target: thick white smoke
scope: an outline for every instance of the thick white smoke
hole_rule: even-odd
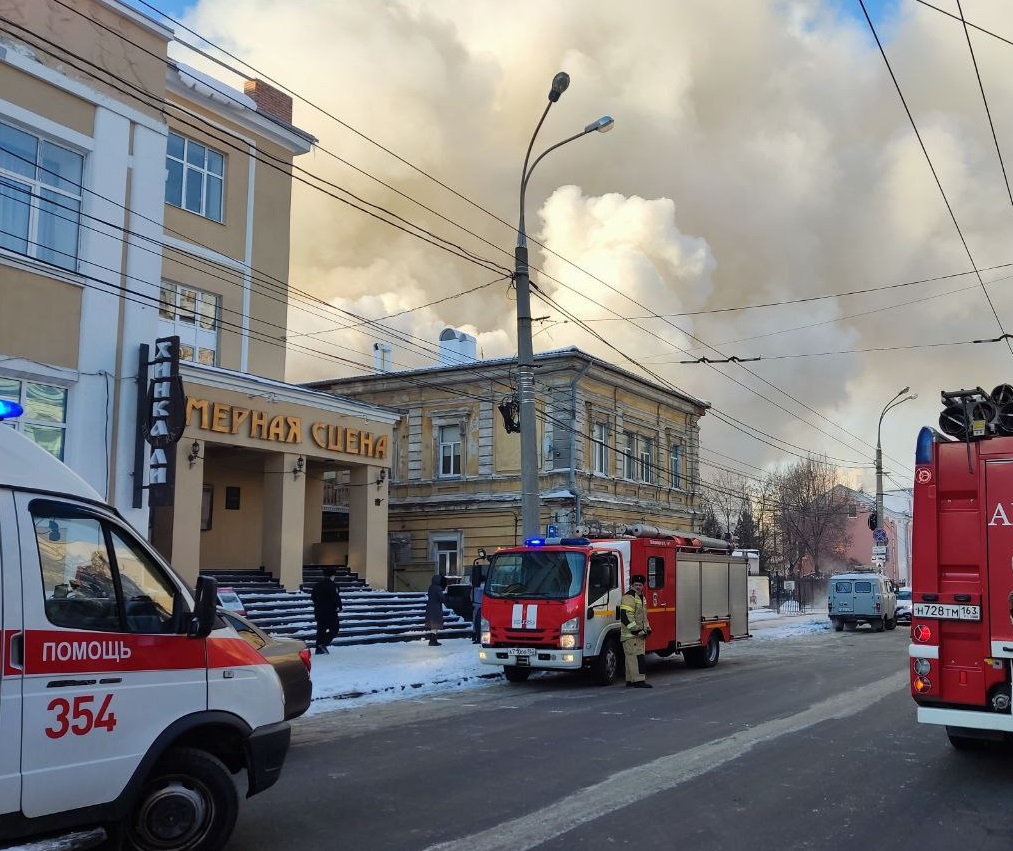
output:
[[[735,428],[705,417],[704,447],[760,468],[789,456],[756,438],[760,431],[812,451],[870,466],[881,407],[905,384],[921,395],[884,420],[884,453],[897,485],[909,484],[915,431],[937,419],[939,390],[1013,380],[1013,357],[1004,345],[953,344],[1000,336],[1000,326],[974,274],[907,286],[901,284],[1013,262],[1013,214],[961,21],[912,0],[871,5],[882,42],[959,227],[958,232],[858,3],[775,0],[643,0],[633,5],[601,0],[392,0],[365,4],[357,0],[201,0],[186,22],[335,116],[342,124],[299,102],[295,122],[319,138],[321,148],[297,164],[506,270],[512,268],[521,163],[555,71],[567,70],[573,82],[544,122],[535,154],[605,113],[616,116],[615,130],[575,140],[540,163],[527,189],[527,219],[534,279],[540,291],[606,338],[606,345],[536,298],[536,350],[575,345],[637,373],[643,366],[744,424]],[[294,196],[292,285],[332,304],[292,308],[289,378],[298,381],[369,370],[373,340],[393,339],[395,365],[418,366],[435,361],[435,339],[446,325],[475,333],[487,358],[515,353],[515,302],[502,272],[482,268],[306,186],[297,185]],[[969,30],[1003,156],[1013,149],[1013,49],[985,32]],[[964,0],[966,19],[1004,38],[1013,38],[1013,7],[994,0]],[[1003,327],[1013,323],[1008,284],[987,287]],[[738,365],[679,364],[731,355],[765,359]],[[360,320],[389,317],[398,338]],[[789,300],[784,307],[705,312]],[[1013,268],[981,273],[985,283],[1012,275]],[[892,286],[875,292],[816,300],[821,296]],[[872,487],[868,471],[855,468],[855,481]],[[937,3],[955,16],[954,0]]]

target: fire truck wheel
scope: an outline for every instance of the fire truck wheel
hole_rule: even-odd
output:
[[[617,679],[622,661],[622,654],[619,643],[615,638],[608,638],[602,648],[602,650],[593,663],[591,672],[595,683],[601,686],[609,686]]]
[[[946,732],[949,742],[955,749],[963,751],[973,751],[984,750],[987,746],[987,740],[979,738],[963,735],[960,731],[964,728],[946,726]]]
[[[701,647],[695,647],[683,651],[684,658],[688,667],[695,668],[712,668],[718,663],[720,652],[720,642],[716,632],[712,632],[706,645]]]
[[[521,683],[526,681],[530,675],[532,669],[526,668],[522,668],[515,666],[504,666],[504,674],[508,682],[517,683]]]
[[[147,777],[139,800],[125,823],[124,849],[131,851],[216,851],[225,845],[234,828],[239,808],[238,796],[230,772],[222,762],[210,754],[191,748],[177,748],[167,752]]]

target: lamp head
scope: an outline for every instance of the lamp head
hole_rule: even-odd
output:
[[[564,91],[568,88],[570,80],[569,75],[565,72],[561,71],[554,76],[548,98],[550,102],[557,102]]]
[[[603,133],[610,131],[613,127],[615,122],[612,116],[606,115],[587,125],[584,130],[585,133],[590,133],[595,131]]]
[[[904,395],[910,391],[910,387],[906,385],[906,387],[899,391],[898,396]]]

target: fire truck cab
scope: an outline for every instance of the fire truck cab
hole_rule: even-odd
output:
[[[480,661],[502,667],[509,682],[525,681],[533,670],[589,670],[600,685],[612,684],[622,670],[623,656],[620,640],[619,602],[632,574],[641,572],[648,578],[645,595],[652,630],[645,649],[662,657],[681,652],[689,667],[713,667],[719,659],[720,643],[748,637],[748,563],[745,558],[732,556],[726,543],[644,526],[631,529],[630,534],[612,538],[533,539],[522,546],[499,549],[490,559],[483,598]]]
[[[232,832],[239,806],[234,775],[245,772],[248,796],[268,788],[279,778],[290,737],[280,682],[271,665],[215,614],[215,581],[201,578],[194,594],[151,547],[93,489],[65,465],[9,426],[0,422],[0,845],[32,839],[62,848],[89,847],[106,836],[136,851],[218,851]]]

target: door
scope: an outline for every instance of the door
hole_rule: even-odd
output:
[[[993,653],[1009,656],[1009,651],[1000,650],[1013,642],[1013,599],[1013,521],[1013,461],[987,461],[985,465],[985,514],[988,611],[980,611],[981,622],[990,625]],[[976,620],[974,608],[980,602],[971,595],[965,595],[971,598],[965,601],[954,599],[956,603],[964,603],[965,607],[954,611],[961,619]]]
[[[16,812],[20,809],[21,785],[20,770],[22,707],[22,691],[21,658],[22,636],[20,631],[21,613],[21,597],[17,529],[11,492],[0,489],[0,635],[2,639],[0,646],[0,735],[0,814]]]
[[[25,627],[22,811],[30,818],[110,801],[118,797],[141,758],[164,728],[181,716],[207,708],[205,642],[180,635],[186,608],[180,587],[146,546],[112,515],[67,501],[34,499],[20,493],[14,498],[19,524]]]
[[[591,613],[591,617],[586,619],[584,631],[584,651],[593,653],[599,645],[599,640],[604,629],[615,622],[615,614],[621,594],[619,556],[614,552],[592,552],[588,566],[587,597],[587,611]]]
[[[645,596],[649,620],[652,630],[646,641],[646,651],[665,650],[676,641],[675,622],[675,549],[647,546],[644,549],[647,581]]]

